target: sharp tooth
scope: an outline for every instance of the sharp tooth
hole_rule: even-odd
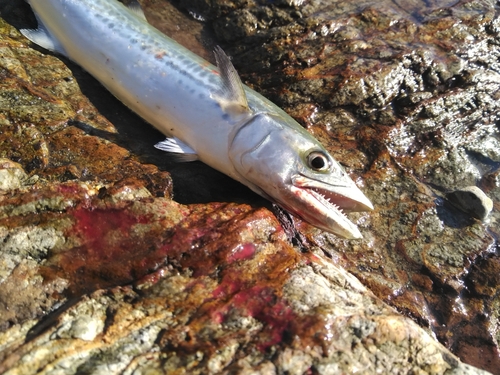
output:
[[[319,190],[315,188],[311,188],[310,190],[314,196],[315,196],[317,200],[323,203],[323,204],[331,207],[347,219],[347,217],[343,211],[338,205],[334,204],[331,200],[333,198],[327,196]]]

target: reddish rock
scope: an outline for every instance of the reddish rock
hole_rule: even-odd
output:
[[[417,3],[392,2],[184,1],[181,6],[210,24],[245,80],[288,110],[334,154],[373,201],[375,212],[351,214],[363,233],[363,241],[346,241],[295,220],[301,250],[290,245],[282,228],[265,204],[240,186],[198,164],[178,166],[150,146],[162,138],[146,126],[74,64],[34,50],[16,30],[1,20],[0,74],[0,373],[53,373],[271,373],[307,374],[316,373],[482,373],[462,363],[431,335],[466,362],[494,372],[500,367],[498,348],[499,310],[497,245],[500,190],[498,171],[500,145],[496,120],[498,109],[498,17],[494,2],[473,0]],[[446,193],[477,183],[493,201],[493,210],[487,222],[478,221],[448,203]],[[182,24],[181,12],[144,0],[148,16],[155,23],[173,14],[180,30],[201,30],[190,21]],[[14,1],[0,6],[3,16],[17,27],[31,26],[28,6]]]

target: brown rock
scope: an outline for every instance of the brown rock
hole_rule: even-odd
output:
[[[375,213],[352,214],[365,236],[364,240],[347,242],[296,221],[309,252],[302,253],[291,247],[274,216],[249,194],[233,198],[238,185],[195,165],[174,166],[150,147],[159,135],[150,131],[73,64],[74,76],[59,59],[32,50],[15,29],[1,22],[0,156],[10,181],[0,197],[0,371],[7,373],[194,373],[385,373],[482,373],[464,364],[429,335],[429,330],[465,361],[494,372],[498,367],[498,280],[491,275],[499,263],[494,244],[498,233],[498,132],[496,120],[499,87],[497,46],[498,22],[494,1],[476,1],[409,3],[380,2],[220,1],[184,1],[182,5],[212,25],[247,81],[294,113],[341,161],[376,205]],[[489,223],[481,224],[462,214],[440,198],[443,192],[480,180],[494,204]],[[29,22],[24,4],[0,3],[1,14],[21,28]],[[157,166],[172,173],[179,197],[187,206],[172,201],[172,179]],[[386,305],[378,297],[423,325],[425,330]],[[98,112],[77,86],[94,98]],[[353,274],[374,292],[368,291]]]

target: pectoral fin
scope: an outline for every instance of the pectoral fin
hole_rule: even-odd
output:
[[[169,137],[163,141],[156,144],[155,147],[160,150],[174,154],[174,157],[179,161],[188,162],[197,160],[198,158],[196,151],[176,137]]]
[[[215,57],[221,76],[222,86],[218,93],[216,93],[216,98],[224,111],[232,115],[241,115],[250,112],[245,92],[240,78],[230,59],[225,53],[220,46],[216,46],[214,50]]]
[[[37,16],[38,24],[38,29],[21,29],[20,32],[28,39],[34,43],[50,51],[59,53],[66,56],[66,52],[62,46],[58,42],[55,38],[53,38]]]

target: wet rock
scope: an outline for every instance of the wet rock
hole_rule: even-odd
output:
[[[227,264],[216,278],[214,273],[220,262],[212,262],[212,267],[192,267],[190,271],[178,271],[171,266],[163,267],[131,286],[98,291],[72,305],[61,308],[55,321],[38,334],[26,344],[16,342],[5,347],[0,367],[8,373],[33,373],[44,367],[67,373],[96,372],[103,368],[111,368],[114,374],[130,370],[141,373],[155,370],[160,373],[185,372],[196,374],[226,372],[271,371],[276,374],[286,372],[300,374],[315,368],[320,373],[348,372],[360,367],[371,373],[391,368],[406,373],[420,369],[429,373],[443,373],[450,369],[467,373],[480,373],[460,364],[441,346],[413,323],[402,317],[373,297],[355,278],[331,264],[312,257],[299,262],[295,251],[279,240],[282,233],[269,242],[256,241],[256,253],[246,259]],[[194,265],[193,259],[207,251],[201,248],[185,260],[183,255],[176,260]],[[217,250],[209,243],[212,255],[228,257],[232,249]],[[283,295],[268,284],[270,280],[285,291]],[[292,265],[295,269],[289,275],[286,268]],[[256,272],[265,264],[266,273]],[[245,219],[243,225],[251,231]],[[249,267],[251,272],[240,272]],[[314,267],[307,265],[311,260]]]
[[[469,271],[493,253],[490,263],[498,262],[499,213],[498,208],[499,134],[497,117],[499,92],[498,59],[498,13],[494,1],[401,2],[395,7],[393,2],[305,2],[301,3],[221,2],[187,1],[181,6],[200,9],[213,24],[218,36],[227,42],[226,46],[243,78],[282,106],[306,126],[350,170],[377,208],[374,213],[353,215],[366,240],[358,243],[344,241],[300,225],[307,238],[362,280],[377,295],[434,332],[449,348],[459,348],[462,342],[474,341],[476,347],[483,347],[485,355],[460,350],[462,358],[496,373],[500,365],[497,324],[488,327],[480,322],[481,316],[487,316],[498,307],[498,295],[478,296],[468,291]],[[488,223],[479,223],[441,198],[447,192],[478,184],[494,202]],[[275,14],[277,23],[251,23],[253,17],[229,21],[244,9],[247,15]],[[476,334],[459,327],[476,324]],[[284,9],[290,18],[278,16]]]
[[[451,192],[446,195],[447,199],[464,212],[480,220],[485,220],[493,209],[493,201],[485,195],[483,191],[475,186],[467,187]]]
[[[1,20],[0,155],[14,176],[0,199],[0,372],[8,373],[182,373],[385,373],[483,373],[463,363],[434,339],[433,335],[466,362],[494,372],[498,370],[498,271],[499,174],[498,97],[498,16],[494,1],[405,2],[333,1],[183,1],[182,6],[212,27],[246,81],[297,117],[340,161],[376,205],[375,212],[350,214],[363,232],[364,240],[345,241],[295,220],[303,251],[293,248],[273,215],[242,188],[196,164],[176,166],[151,147],[162,137],[145,126],[75,65],[33,50],[17,31]],[[445,192],[476,183],[494,200],[489,222],[477,222],[441,198]],[[1,14],[18,27],[31,23],[25,3],[0,2]],[[148,18],[162,23],[168,12],[180,18],[178,11],[162,12],[157,2],[144,1]],[[185,205],[171,200],[175,188],[177,196]],[[80,88],[92,99],[98,110],[80,92]]]
[[[401,372],[431,366],[437,372],[463,367],[447,351],[410,321],[398,315],[369,292],[351,275],[313,254],[302,256],[286,242],[285,234],[267,210],[232,204],[200,205],[185,207],[165,198],[140,197],[128,200],[128,196],[100,195],[98,191],[76,182],[63,182],[43,187],[31,186],[21,196],[2,202],[2,207],[16,205],[15,201],[29,202],[43,196],[47,203],[37,207],[37,214],[12,213],[0,221],[12,234],[34,225],[34,220],[51,229],[42,238],[51,239],[46,251],[35,254],[28,244],[40,250],[36,235],[26,236],[26,242],[4,249],[3,260],[8,253],[15,253],[21,263],[3,282],[2,302],[15,320],[4,321],[4,337],[0,367],[3,373],[34,373],[47,368],[68,373],[95,372],[105,367],[119,373],[127,368],[142,372],[155,368],[162,372],[181,371],[200,373],[265,368],[278,372],[300,372],[316,367],[320,372],[345,371],[362,366],[376,372],[402,363]],[[19,286],[23,261],[25,278],[36,285],[46,298],[43,304],[29,287],[30,305]],[[40,320],[46,314],[36,310],[27,316],[30,306],[43,307],[53,313]],[[8,340],[28,331],[30,340]],[[71,196],[73,203],[61,207],[58,202],[67,201]],[[351,354],[345,350],[353,345],[359,349]],[[409,355],[413,360],[401,362],[401,355]],[[121,289],[112,286],[133,283]],[[377,360],[382,352],[386,353],[383,361]],[[412,349],[405,346],[410,339],[413,343]],[[345,329],[353,333],[346,336]],[[394,348],[387,352],[385,346]]]
[[[23,169],[22,166],[8,159],[0,159],[0,192],[3,194],[11,190],[19,189],[27,179],[27,175]]]

